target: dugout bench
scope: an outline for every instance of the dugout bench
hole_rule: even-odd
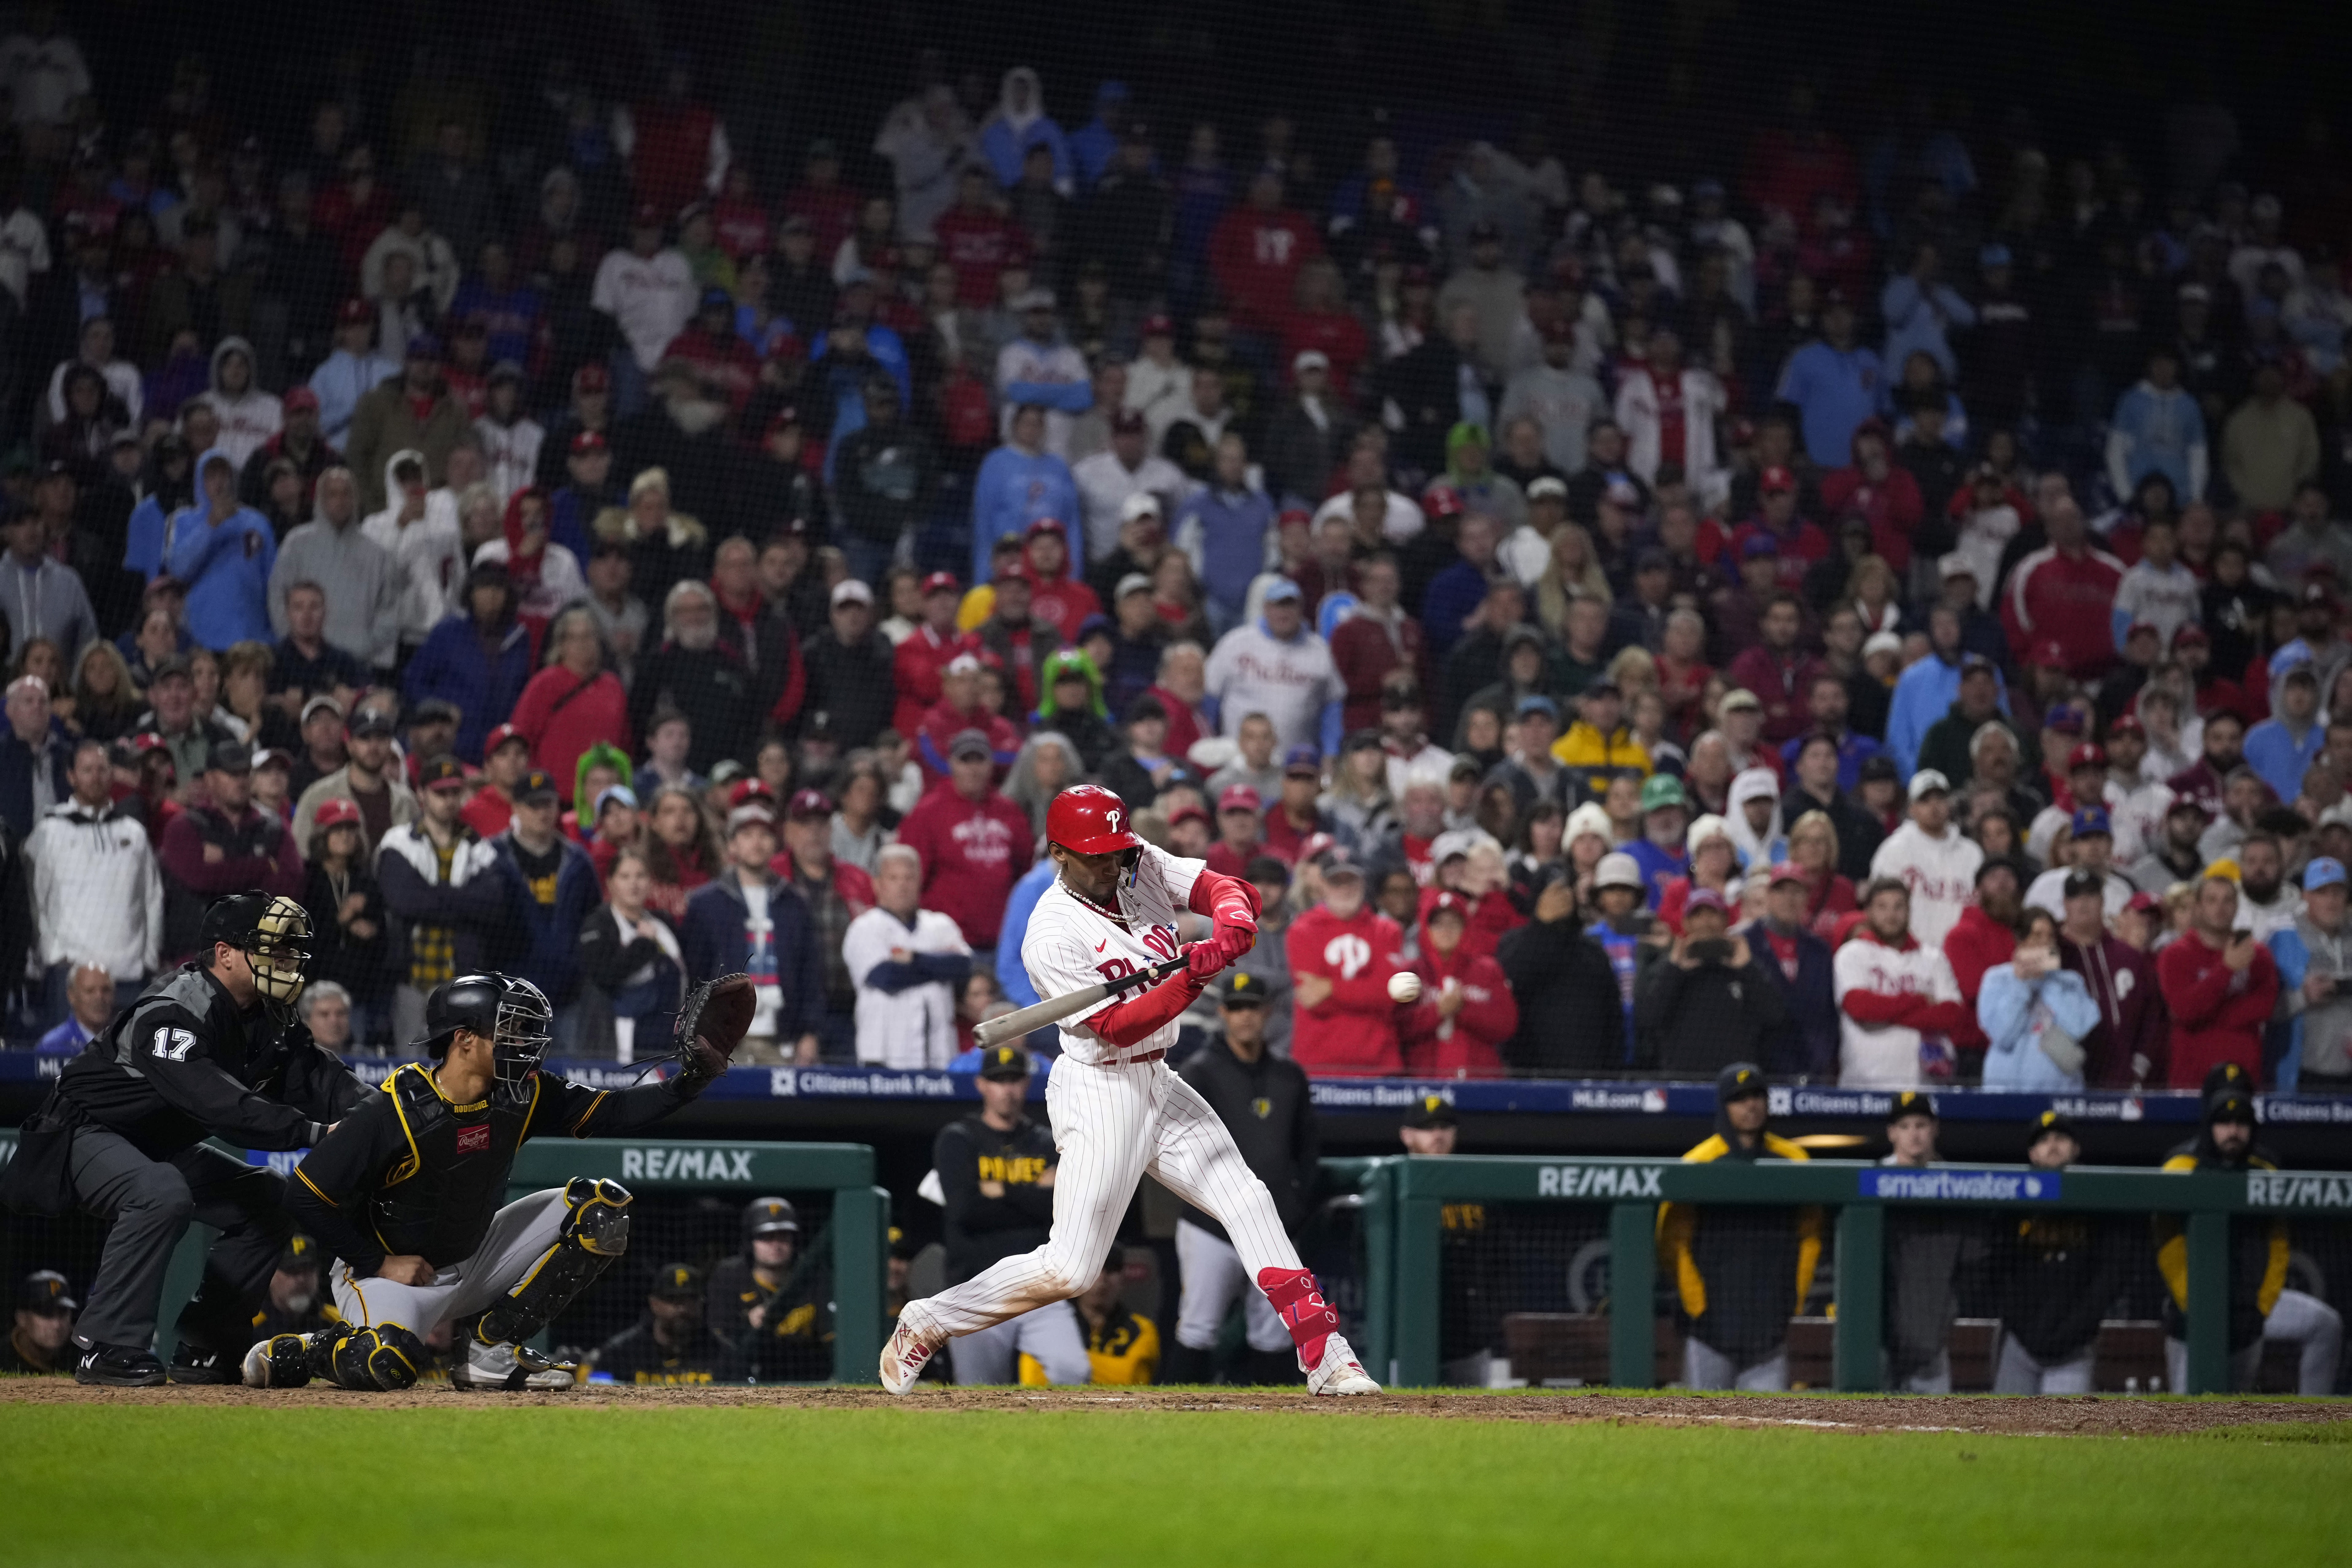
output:
[[[506,1202],[582,1176],[616,1179],[635,1195],[721,1194],[740,1203],[762,1194],[823,1192],[831,1198],[825,1228],[835,1308],[834,1382],[871,1383],[887,1327],[883,1319],[890,1206],[888,1192],[875,1184],[875,1154],[868,1145],[850,1143],[730,1142],[669,1140],[542,1140],[526,1142],[518,1152],[506,1194]],[[167,1358],[173,1349],[172,1325],[200,1281],[203,1262],[217,1232],[192,1223],[166,1275],[155,1352]],[[299,1154],[251,1154],[247,1158],[289,1173]],[[642,1256],[635,1246],[615,1271],[658,1267],[665,1259]]]
[[[1673,1160],[1496,1156],[1393,1157],[1329,1163],[1326,1183],[1350,1190],[1360,1214],[1365,1294],[1363,1357],[1377,1376],[1397,1386],[1430,1386],[1441,1381],[1441,1310],[1448,1215],[1468,1205],[1554,1206],[1604,1210],[1610,1287],[1580,1327],[1584,1336],[1605,1334],[1609,1384],[1646,1388],[1664,1381],[1655,1313],[1657,1210],[1662,1201],[1717,1205],[1822,1206],[1833,1234],[1832,1315],[1806,1336],[1816,1342],[1826,1330],[1830,1384],[1843,1392],[1880,1387],[1886,1217],[1889,1208],[2182,1215],[2189,1279],[2189,1394],[2224,1391],[2228,1384],[2227,1307],[2232,1218],[2352,1219],[2352,1175],[2266,1172],[2175,1173],[2075,1166],[2055,1173],[2014,1166],[1897,1168],[1849,1161],[1687,1163]]]

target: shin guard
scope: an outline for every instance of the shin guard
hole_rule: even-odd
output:
[[[1321,1363],[1327,1338],[1340,1329],[1339,1317],[1325,1300],[1311,1270],[1288,1270],[1272,1268],[1260,1270],[1255,1281],[1276,1311],[1297,1345],[1302,1369],[1312,1370]]]
[[[625,1254],[629,1237],[629,1194],[616,1182],[577,1177],[568,1184],[562,1199],[569,1211],[557,1242],[540,1257],[518,1285],[482,1315],[474,1337],[483,1344],[521,1342],[536,1335],[615,1258]]]

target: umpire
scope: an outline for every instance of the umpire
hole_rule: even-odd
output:
[[[1204,1099],[1229,1132],[1250,1170],[1265,1186],[1286,1231],[1296,1239],[1307,1216],[1318,1167],[1318,1142],[1307,1075],[1294,1061],[1270,1055],[1265,1047],[1268,987],[1261,975],[1231,968],[1216,983],[1223,1032],[1185,1063],[1179,1075]],[[1176,1246],[1182,1286],[1174,1343],[1166,1349],[1162,1382],[1208,1383],[1221,1327],[1237,1295],[1244,1301],[1249,1357],[1245,1381],[1255,1384],[1300,1382],[1289,1333],[1265,1295],[1255,1287],[1221,1224],[1188,1204],[1176,1224]]]
[[[368,1090],[334,1056],[315,1046],[292,1013],[310,961],[308,916],[295,900],[254,890],[220,899],[202,915],[199,954],[152,985],[64,1068],[58,1088],[27,1129],[5,1191],[11,1207],[49,1215],[77,1204],[112,1219],[96,1279],[76,1329],[78,1382],[119,1386],[161,1385],[168,1373],[152,1352],[166,1267],[192,1218],[219,1228],[197,1293],[180,1316],[168,1380],[189,1384],[236,1382],[257,1301],[294,1227],[284,1207],[285,1180],[203,1144],[211,1136],[247,1149],[279,1151],[310,1146]]]

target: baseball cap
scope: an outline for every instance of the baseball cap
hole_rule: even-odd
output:
[[[1301,351],[1293,357],[1292,367],[1294,374],[1302,373],[1310,369],[1329,370],[1329,361],[1327,354],[1318,350],[1308,349]]]
[[[376,310],[365,299],[352,298],[347,300],[338,308],[336,320],[339,326],[373,323]]]
[[[1047,533],[1066,540],[1069,533],[1065,524],[1057,519],[1051,517],[1041,517],[1029,523],[1024,531],[1024,537],[1032,538]]]
[[[251,753],[243,742],[226,739],[210,748],[205,769],[233,774],[247,774],[252,771],[253,763]]]
[[[608,443],[602,432],[584,430],[573,435],[569,449],[572,456],[585,456],[608,450]]]
[[[1283,765],[1286,775],[1320,777],[1322,759],[1317,748],[1311,745],[1300,744],[1289,748],[1285,753]]]
[[[1594,881],[1595,890],[1612,887],[1620,887],[1641,890],[1644,888],[1638,863],[1628,852],[1613,851],[1603,855],[1596,865]]]
[[[794,793],[788,803],[786,815],[788,819],[829,818],[834,809],[834,804],[822,791],[813,788],[804,788]]]
[[[436,335],[428,331],[420,331],[409,339],[404,353],[406,359],[436,362],[443,358],[443,345]]]
[[[2140,720],[2134,714],[2126,714],[2115,719],[2107,728],[2110,741],[2117,736],[2128,734],[2145,739],[2145,729]]]
[[[1714,889],[1702,887],[1693,890],[1688,894],[1685,904],[1685,912],[1704,909],[1711,909],[1727,915],[1728,907],[1722,894]]]
[[[250,766],[256,770],[273,765],[291,769],[294,760],[290,752],[282,748],[264,746],[253,751],[250,757]]]
[[[392,713],[384,709],[369,707],[362,709],[348,721],[348,732],[352,738],[388,737],[394,733],[395,721]]]
[[[831,605],[835,607],[853,603],[871,606],[874,602],[873,593],[869,586],[858,579],[849,578],[836,584],[832,591]]]
[[[357,826],[362,823],[362,814],[355,800],[346,797],[337,797],[322,802],[315,813],[313,820],[314,830],[321,831],[333,826],[346,824]]]
[[[1976,568],[1964,553],[1955,551],[1942,555],[1937,563],[1940,581],[1948,581],[1956,577],[1968,577],[1973,580],[1976,575]]]
[[[1551,698],[1541,693],[1528,693],[1521,697],[1515,710],[1515,715],[1523,718],[1531,712],[1541,712],[1557,721],[1559,714],[1558,705]]]
[[[1296,582],[1286,577],[1276,577],[1264,591],[1262,603],[1268,605],[1282,602],[1299,602],[1302,597],[1302,591]]]
[[[1913,775],[1908,785],[1908,798],[1915,803],[1932,794],[1949,794],[1949,781],[1942,772],[1933,769],[1922,769]]]
[[[703,1296],[704,1278],[700,1270],[687,1263],[674,1262],[662,1267],[649,1293],[661,1300],[699,1301]]]
[[[1467,921],[1470,905],[1458,894],[1448,890],[1440,892],[1424,913],[1424,923],[1441,913],[1451,914],[1454,918]]]
[[[552,777],[545,770],[534,769],[526,773],[516,786],[514,797],[518,803],[551,802],[559,798],[559,792]],[[597,810],[601,811],[606,800],[625,786],[614,785],[607,788],[599,797],[595,804]],[[634,806],[635,803],[632,794],[627,803]]]
[[[1726,1066],[1717,1076],[1716,1086],[1718,1106],[1726,1106],[1737,1100],[1768,1095],[1769,1088],[1761,1069],[1752,1063],[1738,1062]]]
[[[27,1274],[20,1283],[16,1304],[17,1310],[44,1314],[64,1313],[77,1310],[80,1303],[71,1295],[69,1283],[62,1273],[52,1269],[39,1269]]]
[[[1147,338],[1156,336],[1174,336],[1174,325],[1171,318],[1166,313],[1154,313],[1144,317],[1139,331],[1141,336]]]
[[[1751,559],[1776,557],[1780,552],[1778,542],[1767,531],[1759,531],[1749,535],[1740,546],[1743,558]]]
[[[1132,593],[1140,592],[1148,594],[1151,591],[1151,582],[1146,574],[1139,573],[1129,573],[1118,580],[1114,594],[1114,602],[1124,599]]]
[[[2072,748],[2067,754],[2067,768],[2069,772],[2088,768],[2105,768],[2108,761],[2104,747],[2095,742],[2084,742]]]
[[[1121,521],[1133,521],[1144,517],[1159,518],[1162,516],[1162,506],[1158,496],[1148,490],[1139,490],[1131,494],[1120,504]]]
[[[288,390],[281,399],[283,412],[290,413],[302,408],[316,413],[320,408],[319,395],[306,384],[297,384]]]
[[[1345,847],[1335,844],[1328,851],[1328,858],[1321,862],[1321,873],[1326,882],[1340,879],[1350,879],[1361,881],[1365,879],[1365,870],[1361,864],[1348,857]]]
[[[1019,1081],[1027,1079],[1034,1070],[1032,1059],[1026,1051],[1016,1046],[1002,1045],[985,1049],[977,1076],[997,1081]]]
[[[1025,562],[1016,558],[995,568],[992,580],[1000,586],[1011,583],[1034,584],[1033,574]]]
[[[1760,493],[1780,493],[1793,492],[1798,487],[1792,471],[1784,466],[1775,465],[1763,469],[1758,481]]]
[[[952,573],[938,571],[930,574],[923,579],[920,587],[921,594],[927,597],[933,594],[943,592],[953,594],[961,594],[961,584]]]
[[[1757,694],[1745,689],[1736,689],[1726,694],[1718,705],[1718,713],[1737,710],[1749,710],[1760,711],[1763,705]]]
[[[455,725],[461,721],[461,713],[455,704],[441,699],[428,699],[417,704],[411,711],[408,721],[412,727],[434,723],[445,723]]]
[[[2324,887],[2347,885],[2347,869],[2341,862],[2330,857],[2315,857],[2307,864],[2303,879],[2303,888],[2306,893]]]
[[[951,761],[971,756],[993,757],[993,746],[987,733],[976,728],[970,728],[958,731],[951,739],[948,751]]]
[[[2072,735],[2084,733],[2084,721],[2081,712],[2074,708],[2059,707],[2051,711],[2044,719],[2044,728],[2055,733]]]
[[[1774,864],[1769,869],[1769,885],[1776,885],[1785,882],[1806,883],[1807,876],[1803,869],[1792,861],[1782,860]]]
[[[2098,873],[2085,869],[2074,869],[2068,873],[2062,885],[2062,897],[2067,899],[2087,896],[2104,898],[2105,889],[2105,880]]]
[[[727,826],[730,835],[747,826],[765,826],[772,828],[775,825],[775,817],[770,800],[762,795],[748,798],[731,809],[727,816]]]
[[[1259,793],[1255,787],[1245,784],[1235,784],[1226,787],[1218,796],[1217,808],[1220,813],[1230,811],[1257,812],[1262,808],[1263,801]]]
[[[1218,979],[1215,988],[1219,1002],[1225,1007],[1261,1007],[1267,1005],[1269,988],[1263,977],[1230,967]]]
[[[1422,1130],[1458,1127],[1459,1120],[1454,1106],[1442,1094],[1431,1093],[1421,1096],[1403,1121],[1403,1126]]]
[[[1886,1118],[1890,1124],[1907,1116],[1923,1115],[1932,1120],[1937,1119],[1937,1110],[1931,1096],[1921,1090],[1904,1090],[1894,1097]]]
[[[339,720],[344,719],[344,710],[340,702],[331,696],[320,695],[309,699],[302,707],[299,722],[306,725],[310,718],[317,712],[323,710],[331,713]]]
[[[2046,638],[2034,643],[2029,648],[2022,663],[2063,670],[2068,662],[2064,647],[2056,640]]]
[[[152,668],[151,686],[168,679],[176,678],[193,679],[192,665],[184,655],[172,654],[156,663]]]
[[[502,723],[490,731],[484,742],[483,753],[485,760],[493,755],[502,747],[510,743],[521,744],[528,748],[530,742],[510,723]]]
[[[1644,813],[1668,807],[1687,807],[1688,800],[1681,781],[1669,774],[1654,774],[1644,783],[1641,793],[1640,806]]]
[[[449,786],[463,787],[467,781],[463,765],[454,757],[444,756],[433,759],[423,765],[420,779],[423,787],[429,791]]]
[[[1557,476],[1546,475],[1538,478],[1530,482],[1526,490],[1527,499],[1531,501],[1549,498],[1565,500],[1568,494],[1566,484]]]

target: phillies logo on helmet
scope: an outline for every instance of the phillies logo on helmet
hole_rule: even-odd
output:
[[[1116,810],[1111,810],[1106,814],[1106,820],[1110,830],[1115,833],[1119,830],[1122,812]]]
[[[1124,799],[1100,785],[1078,785],[1057,794],[1048,809],[1047,840],[1075,853],[1084,855],[1101,855],[1139,848],[1143,842],[1129,830]]]

